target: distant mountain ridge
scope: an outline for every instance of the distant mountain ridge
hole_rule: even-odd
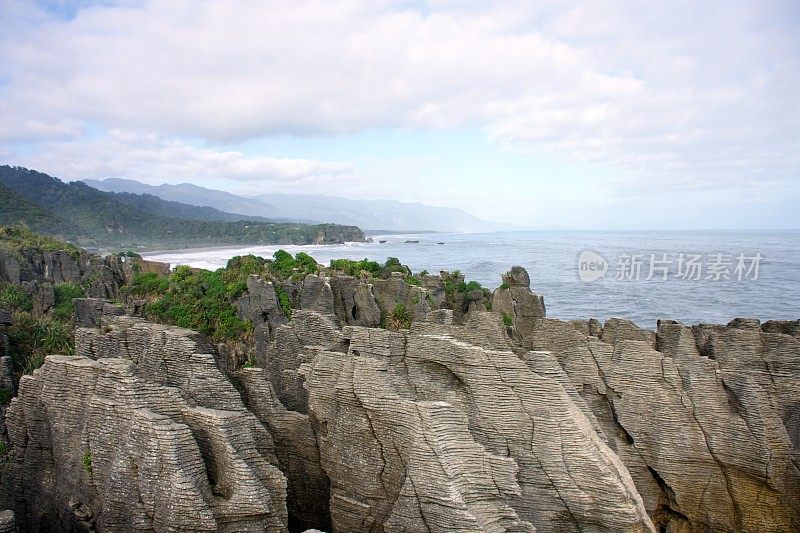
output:
[[[202,207],[207,206],[221,211],[251,218],[255,216],[273,221],[283,222],[320,223],[317,219],[302,220],[289,217],[271,216],[280,210],[261,200],[233,195],[227,192],[209,189],[187,183],[172,185],[166,184],[155,186],[142,183],[135,180],[116,178],[108,178],[104,180],[84,179],[83,183],[102,191],[114,193],[127,193],[151,195],[167,201],[172,201]]]
[[[357,227],[346,227],[329,224],[313,225],[294,223],[275,223],[261,217],[229,213],[205,206],[197,206],[166,200],[147,194],[103,192],[80,181],[67,183],[46,174],[20,167],[0,166],[0,224],[8,225],[22,223],[37,231],[85,245],[114,246],[178,247],[253,244],[313,244],[363,240],[363,232]]]
[[[467,212],[456,208],[430,206],[422,203],[407,203],[394,200],[357,200],[324,195],[267,193],[251,197],[246,197],[185,183],[176,185],[166,184],[155,186],[128,179],[110,178],[103,180],[84,180],[85,183],[100,190],[111,192],[126,192],[150,194],[166,200],[176,200],[198,206],[211,206],[229,212],[250,216],[260,216],[272,220],[287,220],[305,222],[324,222],[358,226],[366,230],[376,229],[398,231],[490,231],[505,228],[502,225],[482,220]]]

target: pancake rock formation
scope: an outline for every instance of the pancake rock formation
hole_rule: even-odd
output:
[[[375,283],[348,276],[310,276],[281,288],[293,301],[290,315],[281,310],[275,286],[253,275],[238,305],[240,315],[253,323],[253,359],[249,365],[233,364],[199,334],[123,315],[124,310],[97,300],[80,300],[75,357],[51,356],[32,376],[24,376],[6,412],[8,464],[0,482],[0,506],[20,531],[286,531],[387,532],[503,531],[522,532],[601,532],[800,531],[800,322],[738,320],[726,326],[689,326],[662,320],[652,332],[624,320],[563,321],[547,318],[543,298],[531,292],[528,272],[515,266],[485,306],[482,300],[448,300],[441,277],[425,276],[421,286],[408,287],[395,277]],[[383,313],[401,302],[414,316],[410,328],[392,331],[378,327]]]
[[[3,504],[16,512],[18,526],[24,531],[283,531],[287,528],[286,481],[278,467],[270,434],[243,404],[240,395],[218,368],[210,347],[196,332],[151,324],[130,317],[116,317],[106,330],[78,330],[78,356],[48,356],[42,367],[19,382],[19,393],[6,411],[10,454],[3,478]]]

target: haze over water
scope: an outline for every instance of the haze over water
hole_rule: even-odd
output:
[[[375,243],[349,243],[342,245],[303,246],[263,246],[165,252],[145,255],[149,259],[210,269],[224,266],[229,258],[236,255],[254,254],[269,258],[280,247],[294,254],[303,250],[324,265],[334,258],[370,259],[382,262],[388,257],[397,257],[416,273],[420,271],[460,270],[468,278],[494,290],[501,282],[500,275],[514,265],[521,265],[529,271],[532,291],[544,295],[548,317],[567,319],[593,317],[603,320],[612,317],[628,318],[644,327],[655,328],[657,319],[669,318],[687,323],[726,323],[735,317],[753,317],[761,319],[797,319],[800,315],[800,231],[681,231],[649,232],[611,231],[538,231],[471,234],[438,233],[434,234],[373,236]],[[591,282],[580,281],[577,258],[586,249],[598,253],[607,261],[608,269],[604,277]],[[701,279],[680,279],[676,277],[679,255],[700,255]],[[628,269],[623,272],[632,279],[617,280],[621,262],[634,255],[642,261],[639,279]],[[744,254],[748,270],[756,253],[763,257],[758,262],[758,280],[753,272],[741,272],[741,280],[736,279],[737,256]],[[732,279],[716,279],[708,268],[718,254],[723,254],[721,271]],[[663,272],[657,269],[649,281],[651,254],[655,254],[656,267],[668,267],[667,280],[662,280]],[[406,244],[405,240],[419,240],[418,244]],[[664,253],[671,264],[661,263]]]

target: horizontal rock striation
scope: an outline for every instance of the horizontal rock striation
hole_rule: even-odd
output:
[[[736,320],[725,326],[660,322],[656,331],[643,330],[625,319],[564,321],[547,318],[543,298],[531,292],[529,274],[517,266],[505,275],[489,306],[481,296],[453,292],[459,276],[424,276],[415,287],[396,277],[377,281],[324,273],[278,286],[252,276],[238,304],[239,315],[253,323],[253,358],[245,368],[229,362],[199,333],[120,315],[122,309],[93,298],[79,301],[76,357],[49,356],[42,368],[19,382],[19,394],[7,409],[9,465],[2,477],[0,509],[14,510],[19,530],[102,531],[244,531],[441,532],[448,531],[591,532],[800,531],[800,322]],[[398,303],[411,313],[411,328],[391,331],[377,327]]]
[[[797,336],[762,331],[758,324],[688,327],[676,322],[662,320],[656,333],[637,328],[627,321],[609,320],[597,335],[586,335],[589,325],[581,326],[543,318],[530,325],[532,332],[522,342],[529,349],[550,351],[563,367],[572,385],[591,409],[602,428],[605,439],[627,467],[656,526],[679,531],[800,531],[800,476],[798,454],[800,439],[800,348]]]
[[[311,412],[317,425],[322,464],[331,481],[331,515],[335,531],[446,531],[457,529],[472,531],[559,531],[592,528],[609,531],[651,531],[653,527],[628,473],[557,380],[536,372],[509,349],[495,314],[475,313],[466,327],[420,322],[405,334],[352,327],[348,353],[322,352],[304,368]]]
[[[128,317],[110,317],[102,329],[78,329],[76,357],[49,356],[41,368],[21,380],[19,394],[8,407],[9,462],[3,476],[2,497],[6,507],[15,510],[21,530],[86,531],[285,531],[287,524],[285,476],[279,471],[270,433],[244,405],[238,392],[217,366],[213,353],[198,334],[177,328],[154,325]]]

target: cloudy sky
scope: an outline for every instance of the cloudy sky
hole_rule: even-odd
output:
[[[800,2],[672,1],[661,2],[599,1],[288,1],[0,1],[0,163],[28,166],[65,179],[123,177],[154,184],[189,182],[242,194],[272,192],[322,193],[358,198],[395,198],[463,208],[483,218],[529,227],[559,225],[577,228],[800,228]]]

